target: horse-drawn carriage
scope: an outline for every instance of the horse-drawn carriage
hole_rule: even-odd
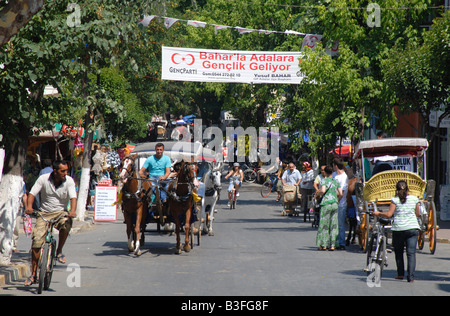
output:
[[[198,205],[202,200],[197,191],[197,177],[203,158],[203,148],[201,144],[186,142],[162,142],[164,146],[164,154],[170,158],[174,170],[177,174],[176,178],[160,181],[140,178],[138,172],[147,158],[155,154],[155,146],[157,142],[138,144],[129,158],[124,160],[122,173],[127,174],[123,190],[123,203],[122,207],[127,225],[127,233],[129,240],[129,250],[140,254],[139,248],[144,241],[144,232],[147,225],[153,223],[157,225],[157,232],[162,227],[169,230],[174,222],[177,236],[177,250],[180,251],[179,231],[183,224],[186,235],[184,250],[189,251],[193,246],[194,232],[197,237],[197,244],[200,245],[203,217]],[[161,191],[167,194],[167,203],[162,203],[160,197]],[[207,217],[211,221],[213,217]]]
[[[361,181],[355,188],[355,197],[359,220],[359,226],[362,250],[366,251],[374,221],[374,217],[369,214],[374,210],[385,211],[389,208],[391,198],[396,195],[396,185],[399,180],[405,180],[409,188],[409,194],[417,196],[420,201],[422,213],[418,220],[421,228],[418,243],[419,249],[423,248],[426,236],[428,236],[430,251],[433,255],[436,249],[436,240],[437,220],[434,200],[435,180],[427,180],[426,169],[426,151],[428,147],[428,140],[421,138],[385,138],[363,141],[357,145],[353,158],[359,162]],[[374,164],[373,169],[376,173],[371,175],[369,158]]]

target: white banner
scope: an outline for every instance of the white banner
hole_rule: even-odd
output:
[[[275,52],[253,51],[235,51],[166,47],[162,46],[162,80],[169,80],[181,81],[214,82],[248,83],[293,84],[299,84],[304,76],[300,71],[299,66],[300,59],[303,55],[299,52]]]

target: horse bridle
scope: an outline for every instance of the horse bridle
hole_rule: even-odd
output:
[[[183,168],[182,172],[186,177],[188,181],[188,182],[185,183],[177,182],[179,184],[188,184],[193,185],[194,179],[196,178],[196,174],[197,174],[194,168],[193,174],[195,175],[191,176],[188,174],[190,173],[189,166],[194,165],[195,167],[195,163],[185,162]]]
[[[120,170],[120,174],[125,170],[128,176],[125,178],[129,179],[131,178],[135,170],[134,158],[130,157],[126,157],[124,161],[124,163],[122,169]],[[132,168],[130,172],[127,168],[129,166],[125,167],[125,162],[128,160],[132,160],[131,161],[130,163]]]

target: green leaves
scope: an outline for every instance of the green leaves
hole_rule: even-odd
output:
[[[450,81],[448,73],[448,66],[450,63],[450,49],[448,44],[450,41],[449,28],[450,30],[450,12],[447,11],[442,17],[435,19],[430,30],[423,33],[423,37],[409,37],[405,43],[398,43],[393,47],[389,56],[382,63],[382,67],[384,78],[388,86],[389,92],[393,95],[401,110],[408,112],[412,111],[421,113],[425,121],[428,122],[430,111],[443,108],[445,112],[450,113]],[[426,124],[429,134],[430,130],[428,124]]]

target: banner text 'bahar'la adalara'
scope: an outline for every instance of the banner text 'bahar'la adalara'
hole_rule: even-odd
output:
[[[253,51],[237,51],[204,49],[182,48],[166,47],[162,46],[162,79],[180,81],[244,83],[263,84],[263,83],[276,84],[299,84],[304,77],[299,68],[300,59],[303,55],[299,52],[275,52]]]

